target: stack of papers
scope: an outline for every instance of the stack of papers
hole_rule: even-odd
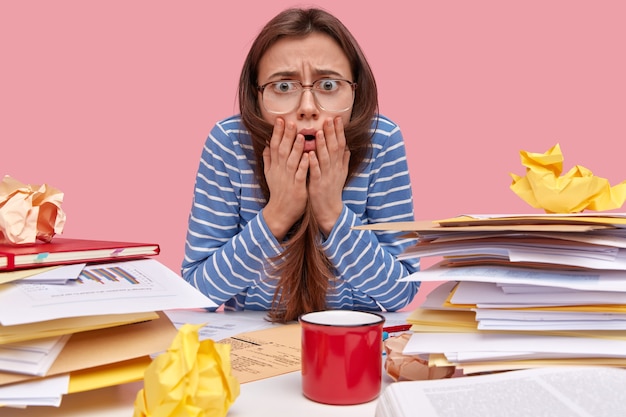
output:
[[[418,237],[418,243],[400,257],[437,257],[441,259],[431,267],[411,275],[406,280],[442,282],[408,318],[413,334],[404,351],[408,355],[418,355],[429,360],[432,366],[457,366],[467,374],[558,365],[591,365],[626,366],[626,213],[565,215],[495,215],[465,216],[433,222],[421,222],[365,226],[369,228],[403,230]]]
[[[20,248],[0,248],[4,266],[10,269],[0,273],[0,406],[22,407],[36,405],[59,406],[63,395],[142,379],[144,371],[151,361],[151,356],[168,349],[176,333],[176,329],[163,310],[216,307],[213,302],[155,259],[138,256],[135,251],[118,249],[119,242],[104,243],[100,249],[94,241],[88,241],[83,245],[74,241],[71,245],[76,251],[66,251],[67,239],[58,249],[65,255],[55,258],[49,253],[38,254],[37,249],[52,250],[54,243]],[[36,266],[18,267],[18,252],[35,260]],[[158,245],[128,244],[127,249],[136,246],[152,251],[145,256],[158,253]],[[82,263],[84,259],[99,258],[98,263]],[[90,248],[87,256],[81,248]],[[36,258],[47,261],[37,263]]]

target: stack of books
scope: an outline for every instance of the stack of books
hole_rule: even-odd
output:
[[[401,258],[417,257],[438,260],[433,266],[409,276],[407,280],[438,282],[439,286],[428,295],[424,303],[407,317],[413,333],[403,353],[427,358],[432,366],[455,366],[467,374],[551,366],[592,365],[626,367],[626,214],[614,213],[568,215],[499,215],[465,216],[433,222],[420,222],[366,226],[371,229],[403,230],[417,236],[419,242],[403,254]]]
[[[60,406],[62,395],[140,380],[153,355],[167,349],[176,335],[176,328],[162,311],[171,309],[216,307],[214,303],[191,286],[178,275],[154,259],[159,252],[159,244],[132,242],[118,242],[78,239],[55,238],[49,243],[37,243],[30,245],[0,245],[0,406],[22,407],[35,405]]]

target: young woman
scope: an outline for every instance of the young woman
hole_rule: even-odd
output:
[[[397,310],[411,302],[420,284],[397,281],[418,269],[419,260],[398,261],[395,257],[415,242],[396,233],[354,230],[353,226],[371,223],[413,220],[413,201],[404,145],[399,127],[379,113],[375,80],[364,55],[353,36],[339,20],[324,10],[312,9],[286,9],[266,24],[252,45],[244,64],[239,83],[239,114],[218,122],[212,130],[204,146],[196,179],[182,270],[185,279],[227,310],[267,310],[270,320],[280,322],[295,320],[302,313],[324,309]]]

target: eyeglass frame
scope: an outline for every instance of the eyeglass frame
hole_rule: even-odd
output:
[[[290,82],[299,84],[301,88],[300,99],[301,102],[305,89],[309,89],[313,96],[316,104],[319,108],[326,111],[337,112],[337,113],[346,111],[352,107],[354,103],[354,97],[355,91],[358,85],[357,83],[344,79],[338,78],[321,78],[310,84],[303,84],[302,81],[296,80],[283,80],[271,81],[261,85],[257,85],[257,89],[261,94],[263,107],[270,113],[277,114],[286,114],[294,110],[298,107],[297,103],[294,108],[288,111],[282,112],[278,112],[272,111],[266,108],[263,97],[264,97],[264,91],[268,85],[283,82]],[[336,110],[329,110],[323,107],[319,102],[313,88],[315,84],[319,83],[321,81],[340,81],[345,82],[350,85],[352,93],[352,103],[344,109]]]

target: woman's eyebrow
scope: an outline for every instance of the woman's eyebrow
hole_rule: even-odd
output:
[[[286,70],[284,71],[278,71],[271,74],[267,79],[283,78],[287,78],[294,79],[298,78],[301,74],[297,71]],[[315,76],[333,76],[344,77],[346,76],[334,70],[330,69],[324,69],[318,68],[320,69],[314,69],[313,72]]]
[[[314,71],[316,75],[328,76],[328,75],[344,77],[344,75],[334,70],[330,69],[317,69]]]
[[[294,78],[298,76],[300,74],[296,71],[278,71],[269,75],[268,79],[279,78],[283,77],[284,78]]]

